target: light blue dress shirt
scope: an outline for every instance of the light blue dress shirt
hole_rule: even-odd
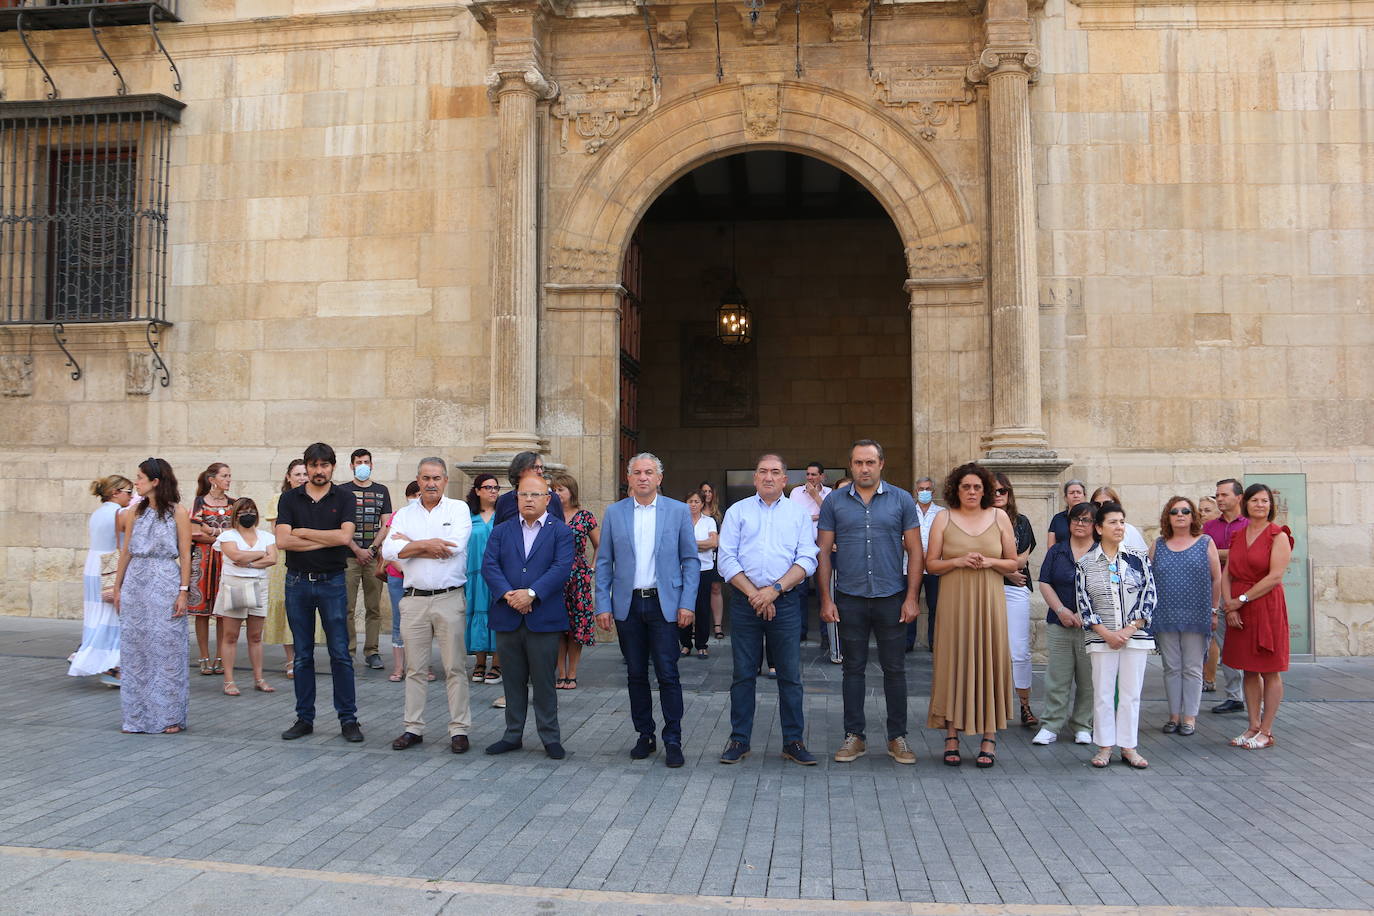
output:
[[[727,582],[742,571],[757,589],[778,581],[794,563],[809,577],[816,569],[818,552],[810,517],[798,503],[781,496],[770,506],[756,494],[731,505],[724,518],[719,539],[718,564],[721,575]]]

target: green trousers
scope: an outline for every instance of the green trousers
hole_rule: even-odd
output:
[[[1091,664],[1084,647],[1083,630],[1050,624],[1046,626],[1048,647],[1048,664],[1045,680],[1045,701],[1041,717],[1041,727],[1057,734],[1062,731],[1067,723],[1072,731],[1091,731],[1093,719],[1093,685]],[[1072,693],[1072,713],[1069,712]]]

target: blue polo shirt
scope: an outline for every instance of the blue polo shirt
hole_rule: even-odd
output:
[[[891,596],[906,591],[907,583],[903,567],[904,553],[903,532],[920,528],[920,517],[914,500],[909,492],[880,480],[870,502],[865,504],[854,485],[833,492],[823,501],[817,529],[835,533],[836,590],[850,596],[872,598]]]

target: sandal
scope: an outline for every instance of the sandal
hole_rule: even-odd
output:
[[[1248,750],[1273,748],[1275,741],[1272,733],[1259,732],[1253,737],[1247,740],[1243,747]]]
[[[223,665],[222,658],[216,656],[213,661],[213,674],[223,674],[225,669]]]
[[[260,692],[269,693],[276,692],[276,689],[269,684],[265,679],[255,679],[254,684],[254,689]]]
[[[1031,710],[1028,702],[1022,702],[1020,708],[1020,721],[1022,726],[1028,728],[1036,727],[1040,725],[1040,721]]]
[[[566,685],[565,689],[569,690],[573,690],[577,689],[577,678],[572,677],[564,679]]]
[[[1228,742],[1230,746],[1242,748],[1247,748],[1249,742],[1255,738],[1259,733],[1259,729],[1247,729],[1245,733],[1232,739]]]
[[[1090,764],[1095,768],[1105,768],[1110,764],[1111,758],[1111,748],[1101,748],[1091,759]]]
[[[709,653],[706,648],[702,648],[697,651],[697,657],[701,659],[705,659],[709,657]]]
[[[224,682],[223,689],[223,693],[227,696],[240,696],[241,692],[233,681]]]
[[[197,659],[199,667],[199,673],[203,676],[210,676],[214,674],[213,668],[209,657]]]
[[[959,739],[956,735],[955,737],[945,737],[946,746],[943,757],[943,763],[948,766],[956,767],[961,765],[962,759],[959,748]],[[949,742],[954,742],[954,748],[948,747]]]
[[[395,672],[390,674],[388,679],[392,682],[401,682],[404,677],[403,673]]]
[[[567,678],[560,677],[556,678],[555,689],[562,690],[566,689]]]
[[[294,680],[294,660],[286,664],[284,671],[285,677],[290,680]]]
[[[485,677],[485,683],[490,685],[501,684],[502,680],[501,669],[499,665],[492,665],[487,671]]]
[[[721,626],[718,625],[714,627],[714,638],[717,640],[723,640],[725,635]]]
[[[427,681],[432,682],[436,680],[436,676],[431,666],[427,671]]]
[[[994,766],[996,761],[995,753],[992,751],[985,751],[981,748],[983,744],[991,744],[995,749],[996,743],[996,739],[981,739],[980,748],[975,761],[977,768],[990,768]]]
[[[177,726],[173,725],[163,730],[163,734],[177,734],[183,731],[185,729],[181,726]]]
[[[474,666],[470,679],[472,683],[483,683],[485,679],[486,667],[485,663]]]
[[[1149,764],[1147,760],[1133,749],[1123,749],[1121,758],[1121,762],[1135,769],[1142,770],[1148,768]]]
[[[685,646],[680,648],[680,656],[685,657],[691,654],[691,648]]]

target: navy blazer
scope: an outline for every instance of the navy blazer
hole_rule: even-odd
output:
[[[564,587],[571,574],[574,558],[574,537],[572,531],[561,519],[551,515],[534,540],[528,559],[524,554],[524,544],[520,516],[493,526],[482,561],[482,575],[491,592],[492,602],[488,612],[489,626],[493,631],[508,632],[518,630],[522,624],[533,632],[563,632],[569,628],[569,620],[564,600]],[[530,612],[522,614],[512,608],[502,597],[510,590],[532,588],[537,594]]]

